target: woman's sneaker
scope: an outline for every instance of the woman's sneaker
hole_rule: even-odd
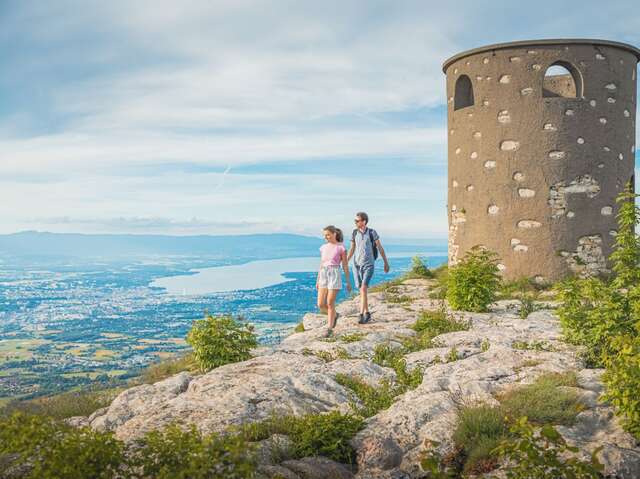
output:
[[[360,324],[364,324],[365,322],[365,316],[361,313],[360,312],[359,317],[358,323]]]

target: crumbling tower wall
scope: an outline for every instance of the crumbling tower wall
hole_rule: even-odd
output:
[[[547,282],[561,278],[572,272],[584,276],[606,272],[616,233],[616,197],[628,181],[634,181],[636,90],[637,66],[640,50],[626,44],[597,40],[540,40],[493,45],[464,52],[447,59],[443,67],[447,81],[448,111],[448,168],[449,262],[454,265],[473,245],[482,245],[498,253],[503,276],[509,279],[528,277]],[[553,74],[563,69],[564,74]]]

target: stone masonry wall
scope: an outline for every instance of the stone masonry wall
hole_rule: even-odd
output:
[[[585,276],[607,271],[606,257],[611,253],[616,231],[616,197],[628,181],[633,181],[635,150],[636,71],[639,51],[625,45],[559,41],[555,43],[518,43],[489,47],[461,54],[445,62],[448,102],[448,159],[449,262],[454,265],[473,245],[483,245],[499,254],[501,274],[512,279],[526,276],[542,281],[556,280],[572,272]],[[472,95],[456,95],[456,83],[464,74],[471,80]],[[573,74],[545,78],[546,68],[559,62]],[[575,99],[560,96],[575,93]]]

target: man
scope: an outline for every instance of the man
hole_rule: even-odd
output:
[[[374,267],[376,256],[376,249],[382,257],[384,261],[384,270],[387,274],[390,268],[386,255],[376,231],[372,229],[368,228],[368,215],[363,212],[358,212],[355,216],[355,223],[356,227],[352,234],[351,244],[347,260],[349,261],[355,254],[354,265],[354,275],[356,286],[360,291],[360,307],[359,324],[370,322],[371,315],[368,309],[368,303],[367,292],[369,284],[374,273]]]

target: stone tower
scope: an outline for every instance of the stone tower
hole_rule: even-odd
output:
[[[541,282],[556,280],[572,272],[584,276],[606,271],[616,232],[616,197],[628,181],[634,182],[636,91],[636,71],[640,50],[630,45],[608,41],[580,40],[542,40],[505,43],[470,50],[451,57],[442,66],[447,79],[448,113],[448,168],[449,262],[454,265],[471,246],[482,245],[498,253],[503,277],[510,279],[529,277]]]

